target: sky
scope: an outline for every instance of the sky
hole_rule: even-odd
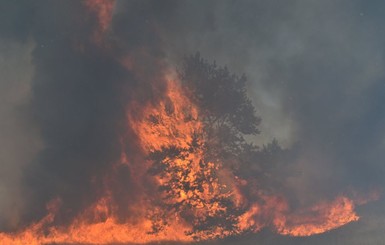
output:
[[[385,86],[384,57],[385,53],[384,6],[383,1],[345,0],[311,0],[171,1],[118,1],[114,7],[109,41],[118,47],[111,56],[89,43],[87,37],[92,36],[96,21],[86,20],[78,2],[28,1],[10,1],[2,0],[0,4],[3,13],[0,17],[0,142],[0,227],[14,228],[23,220],[33,220],[42,212],[41,206],[58,193],[70,203],[86,193],[93,199],[91,188],[84,178],[104,171],[106,165],[114,156],[119,146],[116,137],[124,111],[124,104],[137,97],[156,101],[150,91],[162,90],[162,87],[153,88],[153,80],[164,66],[179,68],[184,55],[200,52],[201,56],[248,78],[247,91],[262,121],[260,126],[261,134],[254,140],[257,145],[267,144],[275,138],[285,148],[298,150],[296,157],[287,161],[286,172],[282,177],[286,187],[302,203],[354,190],[365,193],[374,190],[382,191],[385,184],[385,114],[384,110]],[[384,201],[380,200],[357,209],[362,220],[335,231],[309,238],[290,238],[277,236],[266,231],[237,240],[216,241],[212,244],[373,244],[381,244],[385,227]],[[142,75],[127,72],[117,65],[115,58],[125,54],[134,56]],[[86,203],[73,203],[71,207],[81,209]],[[89,173],[90,165],[94,170]]]

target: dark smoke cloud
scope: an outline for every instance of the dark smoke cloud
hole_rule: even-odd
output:
[[[24,174],[22,188],[27,200],[23,211],[26,222],[44,216],[46,203],[59,196],[61,200],[63,212],[58,218],[59,223],[69,221],[77,212],[96,200],[102,187],[104,173],[110,170],[110,166],[120,158],[121,136],[127,134],[126,115],[126,108],[133,96],[144,102],[149,99],[156,101],[156,96],[152,91],[162,90],[161,74],[163,69],[160,61],[164,55],[161,46],[161,41],[154,25],[165,17],[174,3],[163,3],[119,2],[110,32],[106,36],[105,42],[109,44],[104,46],[93,39],[94,32],[98,27],[98,19],[85,8],[84,2],[79,1],[51,2],[53,1],[15,2],[2,2],[2,8],[11,10],[4,16],[2,38],[21,43],[31,39],[35,47],[31,54],[34,71],[34,75],[31,82],[32,94],[29,110],[40,132],[45,148],[32,160],[28,159],[28,167]],[[129,186],[122,190],[118,190],[121,196],[123,191],[130,199],[134,199],[134,187],[130,186],[129,169],[122,169],[116,180],[116,186]],[[143,67],[143,71],[128,71],[119,59],[128,55],[139,67]],[[135,139],[129,137],[129,142],[125,142],[129,157],[138,151]]]
[[[301,167],[317,169],[314,174],[322,176],[319,181],[324,182],[322,171],[329,176],[329,185],[361,185],[382,184],[383,169],[381,159],[382,154],[383,134],[381,133],[384,117],[381,111],[382,96],[384,91],[383,80],[383,36],[380,32],[380,23],[384,21],[371,12],[376,8],[359,1],[295,1],[289,3],[285,1],[232,1],[203,3],[196,1],[181,4],[179,12],[178,26],[180,31],[175,34],[174,29],[166,34],[173,37],[167,42],[171,60],[176,57],[199,50],[210,59],[216,59],[218,63],[227,65],[235,71],[246,72],[250,81],[250,94],[252,95],[264,121],[262,136],[263,140],[275,138],[289,146],[296,142],[300,143],[303,152],[301,161],[312,162]]]
[[[208,57],[239,72],[246,72],[251,82],[249,92],[253,97],[262,118],[262,134],[259,142],[266,142],[274,137],[289,148],[294,146],[299,150],[298,157],[292,163],[287,162],[287,172],[280,175],[289,191],[303,203],[312,202],[322,197],[330,197],[353,188],[364,192],[374,188],[382,189],[384,182],[383,126],[385,117],[383,111],[383,98],[385,91],[383,66],[384,36],[380,26],[385,22],[379,11],[384,5],[379,2],[349,1],[222,1],[205,4],[201,2],[185,3],[181,9],[181,22],[189,27],[177,41],[171,41],[169,49],[179,54],[199,50]],[[370,244],[379,244],[382,235],[374,225],[379,219],[372,215],[369,226],[375,231],[369,231],[355,242],[366,240]],[[352,240],[345,237],[335,243],[345,243]],[[359,226],[354,226],[348,236],[356,232]],[[325,241],[321,238],[319,244],[329,243],[328,237]],[[301,244],[301,240],[294,240],[293,244]],[[290,238],[281,243],[289,243]],[[384,227],[380,221],[379,227]]]
[[[97,22],[91,19],[85,21],[86,13],[82,3],[73,1],[56,3],[48,1],[42,1],[33,3],[8,3],[19,12],[12,14],[12,17],[28,12],[25,22],[20,24],[21,20],[9,20],[11,31],[4,34],[13,34],[12,38],[17,38],[23,41],[28,34],[35,44],[35,48],[32,53],[34,72],[32,83],[32,98],[30,106],[30,112],[33,116],[33,121],[37,124],[44,144],[44,148],[29,165],[24,174],[24,191],[29,197],[25,211],[25,219],[29,220],[37,218],[44,214],[45,204],[53,198],[60,196],[65,204],[66,213],[63,217],[70,217],[87,204],[88,200],[92,201],[97,195],[91,186],[91,177],[96,176],[107,168],[108,164],[117,158],[119,146],[117,139],[118,130],[116,125],[124,114],[123,108],[118,93],[124,77],[128,77],[120,66],[88,40]],[[13,28],[21,32],[12,33]],[[16,28],[20,25],[26,30]]]
[[[27,220],[43,216],[45,203],[57,195],[61,196],[69,218],[99,195],[90,180],[101,172],[108,171],[110,164],[119,158],[121,133],[126,131],[124,109],[133,97],[156,101],[156,91],[164,89],[158,79],[162,73],[166,61],[178,67],[181,56],[199,51],[203,57],[229,67],[233,71],[249,76],[249,92],[263,121],[261,126],[262,134],[256,141],[260,145],[275,138],[287,148],[298,147],[298,157],[287,165],[287,172],[280,175],[286,186],[300,202],[311,202],[322,197],[329,197],[352,188],[364,191],[384,187],[384,126],[383,99],[385,92],[383,62],[385,37],[382,29],[384,22],[382,10],[385,5],[380,1],[267,1],[229,1],[117,1],[111,27],[105,41],[113,48],[102,48],[90,39],[97,25],[97,19],[88,13],[81,1],[1,1],[0,29],[2,58],[15,57],[14,67],[3,68],[10,74],[2,78],[0,95],[2,99],[14,85],[17,92],[24,89],[8,82],[21,71],[29,75],[25,83],[32,88],[24,97],[33,99],[3,104],[0,108],[1,132],[8,132],[9,137],[2,137],[0,144],[5,145],[11,141],[20,142],[18,152],[13,148],[2,155],[1,172],[5,173],[0,182],[0,198],[19,203],[19,193],[26,194],[24,212]],[[224,244],[252,244],[258,241],[262,244],[345,244],[378,244],[383,235],[380,231],[385,225],[374,213],[384,213],[380,203],[361,210],[366,216],[359,222],[321,236],[303,239],[277,237],[267,232],[241,240],[220,241]],[[123,67],[118,58],[130,56],[143,71],[130,71]],[[23,118],[18,118],[13,113],[20,104],[29,104],[22,110]],[[135,139],[126,146],[129,153],[136,152]],[[45,148],[36,156],[37,147],[40,137]],[[12,204],[1,201],[0,210],[7,210]],[[12,222],[5,212],[1,214],[4,224]],[[32,69],[22,61],[31,58]],[[130,182],[122,170],[121,181]],[[27,164],[21,181],[20,174]],[[125,190],[130,196],[134,190]]]

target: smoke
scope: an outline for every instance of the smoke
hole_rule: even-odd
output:
[[[31,82],[33,71],[30,54],[34,46],[30,41],[22,44],[15,44],[8,40],[0,40],[0,47],[1,52],[0,59],[2,79],[0,85],[0,96],[1,100],[0,111],[0,178],[0,227],[3,227],[7,223],[11,226],[16,226],[21,214],[20,212],[23,208],[24,199],[21,194],[22,184],[21,185],[23,171],[26,166],[42,147],[37,128],[31,121],[31,116],[28,112],[29,103],[31,98]]]
[[[121,135],[128,134],[126,122],[126,108],[133,96],[138,97],[143,103],[150,99],[156,101],[156,94],[161,94],[162,82],[158,77],[163,71],[161,61],[162,56],[161,41],[155,31],[155,25],[147,23],[163,17],[164,13],[159,12],[156,4],[134,2],[117,4],[116,14],[111,32],[106,38],[110,46],[103,46],[95,37],[98,27],[98,16],[87,10],[85,3],[75,1],[55,3],[50,1],[39,1],[34,3],[14,2],[4,2],[2,7],[12,10],[9,16],[5,16],[3,37],[13,42],[23,44],[28,36],[35,43],[31,56],[33,73],[30,79],[32,97],[28,104],[29,124],[36,124],[42,140],[45,147],[33,158],[30,153],[23,162],[15,167],[28,165],[23,174],[22,192],[27,198],[23,217],[24,221],[36,220],[45,214],[45,206],[50,200],[60,197],[64,212],[58,219],[65,223],[99,197],[101,186],[94,183],[103,183],[104,179],[98,179],[120,158],[121,142]],[[135,68],[142,67],[143,71],[131,72],[120,59],[127,56],[135,61]],[[29,153],[31,147],[12,147],[11,155],[20,156]],[[134,138],[130,138],[131,142],[126,142],[128,154],[135,158],[137,145]],[[17,73],[20,68],[24,73],[32,69],[16,64],[17,68],[8,68],[9,72]],[[126,191],[132,199],[135,191],[130,189]],[[21,55],[29,55],[27,51],[21,49]],[[3,166],[12,166],[12,160],[4,159],[10,161]],[[4,144],[10,144],[9,138],[4,138]],[[129,173],[123,180],[129,183]],[[21,20],[15,17],[20,15],[26,18]],[[16,152],[19,148],[22,153]],[[166,5],[164,11],[169,9]],[[17,135],[11,136],[17,139]]]
[[[322,196],[327,197],[351,188],[366,191],[384,186],[383,177],[383,129],[384,116],[382,108],[384,88],[383,84],[384,74],[383,70],[384,38],[380,27],[384,20],[377,11],[383,7],[379,2],[368,4],[361,1],[274,1],[245,1],[241,3],[233,1],[212,3],[202,6],[201,2],[184,4],[185,12],[180,14],[185,24],[190,27],[178,41],[171,43],[169,48],[177,51],[177,56],[184,52],[198,50],[221,64],[226,64],[233,69],[246,73],[251,82],[249,92],[252,96],[262,119],[260,144],[276,138],[282,145],[299,150],[295,160],[287,159],[285,173],[280,173],[286,187],[296,199],[303,203],[312,202]],[[373,234],[367,231],[369,235],[354,236],[353,240],[365,240],[377,244],[374,237],[383,237],[378,233]],[[371,217],[368,223],[375,224],[379,222],[377,217]],[[200,13],[198,18],[188,18],[190,14]],[[330,242],[327,238],[319,243]],[[376,231],[375,225],[369,225]]]
[[[207,57],[215,60],[220,64],[225,64],[235,71],[245,72],[249,79],[250,88],[249,93],[253,98],[258,111],[262,119],[260,144],[268,142],[275,138],[286,147],[299,146],[299,155],[294,168],[303,174],[287,183],[295,188],[303,188],[297,191],[308,195],[340,191],[347,186],[363,188],[369,188],[383,184],[382,152],[383,138],[381,130],[384,118],[381,112],[382,95],[384,90],[382,83],[384,77],[383,66],[383,36],[378,31],[383,20],[373,12],[379,2],[370,6],[359,1],[296,1],[292,2],[250,1],[237,2],[233,1],[204,3],[199,2],[185,3],[180,7],[178,24],[186,28],[171,38],[168,48],[175,57],[198,50]]]
[[[0,109],[1,154],[0,209],[0,226],[7,228],[13,228],[44,216],[46,203],[59,196],[64,207],[58,222],[66,222],[99,198],[104,180],[98,177],[111,170],[111,164],[120,160],[122,135],[129,135],[124,143],[128,161],[140,161],[142,157],[137,140],[126,124],[126,109],[132,101],[157,103],[166,85],[162,78],[168,65],[178,66],[183,55],[199,51],[206,58],[228,66],[233,71],[246,74],[249,79],[249,93],[262,119],[261,134],[255,141],[258,145],[267,144],[275,137],[283,147],[296,150],[296,156],[284,163],[286,171],[276,172],[290,195],[300,203],[311,203],[324,197],[330,198],[351,188],[366,191],[383,186],[384,135],[382,131],[385,118],[382,109],[384,88],[383,55],[384,35],[380,33],[384,20],[378,10],[383,7],[379,2],[369,6],[363,1],[260,1],[116,1],[110,26],[102,37],[98,36],[99,20],[81,1],[35,1],[1,2],[1,9],[7,9],[0,18],[1,73],[0,96],[3,100]],[[116,198],[122,206],[134,201],[141,189],[133,187],[131,170],[121,166],[121,175],[116,181]],[[301,244],[302,240],[287,238],[272,238],[271,233],[245,239],[245,244],[253,243],[255,239],[267,244],[272,242]],[[322,238],[308,238],[320,244],[342,236],[348,236],[360,228],[359,224],[355,224],[346,231],[337,231]],[[367,226],[372,226],[379,219],[372,217]]]

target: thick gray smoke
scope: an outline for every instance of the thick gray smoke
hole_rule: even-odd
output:
[[[110,164],[120,157],[120,134],[130,134],[125,124],[125,109],[132,97],[157,101],[154,91],[162,90],[162,83],[157,80],[165,62],[178,67],[181,56],[199,51],[203,57],[229,67],[234,72],[247,74],[249,80],[249,93],[262,119],[261,134],[256,140],[257,145],[267,144],[275,137],[282,146],[296,150],[296,156],[284,163],[284,171],[275,171],[292,197],[302,203],[311,203],[321,197],[329,197],[353,189],[363,192],[384,187],[384,132],[385,115],[383,108],[385,91],[384,54],[385,36],[382,29],[385,22],[383,10],[385,6],[381,1],[348,0],[272,1],[267,0],[247,1],[117,1],[107,40],[111,47],[102,47],[91,39],[98,24],[96,17],[88,13],[81,1],[2,1],[0,21],[0,71],[2,75],[0,86],[0,228],[11,229],[24,222],[34,220],[44,215],[46,202],[59,195],[65,205],[61,223],[98,198],[96,183],[103,182],[98,176],[109,170]],[[218,244],[298,244],[380,244],[385,226],[381,201],[358,211],[364,217],[359,222],[321,236],[303,239],[282,238],[266,232],[239,240],[222,241]],[[118,60],[129,55],[142,70],[137,73],[126,69]],[[135,155],[137,145],[133,137],[131,142],[127,142],[127,152]],[[122,171],[121,181],[130,186],[129,173]],[[133,198],[135,190],[128,188],[120,191]],[[131,200],[118,200],[124,203]]]
[[[2,138],[2,144],[10,144],[14,140],[22,141],[20,147],[12,146],[11,151],[4,153],[2,167],[7,174],[8,169],[13,168],[12,175],[4,177],[2,189],[2,199],[10,200],[14,203],[21,203],[19,195],[23,196],[24,205],[16,211],[21,223],[41,218],[44,214],[46,203],[59,196],[64,206],[62,215],[58,217],[58,222],[64,223],[97,198],[104,180],[103,176],[120,157],[122,135],[129,134],[126,123],[126,110],[133,92],[144,102],[149,99],[156,101],[156,97],[151,90],[162,90],[162,82],[157,79],[162,69],[159,60],[163,55],[158,35],[153,31],[154,25],[148,24],[148,20],[154,21],[164,15],[155,3],[123,2],[118,4],[123,11],[117,11],[109,39],[112,48],[102,47],[93,36],[99,24],[97,17],[87,10],[84,2],[76,1],[61,2],[39,1],[33,3],[27,2],[2,2],[2,9],[8,9],[6,16],[2,16],[2,38],[7,42],[16,44],[14,55],[18,55],[13,67],[6,66],[10,77],[3,76],[5,86],[15,86],[15,90],[31,88],[30,100],[25,102],[26,106],[27,122],[1,128],[12,136]],[[144,69],[142,78],[128,70],[119,62],[119,58],[129,54]],[[130,184],[128,169],[122,169],[122,178],[116,180],[121,187],[129,186],[118,192],[134,200],[134,188],[130,188]],[[36,137],[42,141],[43,149],[35,155],[31,155],[34,148],[29,146],[34,129],[39,133]],[[17,83],[13,84],[7,79],[13,79],[11,73],[25,73],[29,76],[24,88]],[[10,110],[17,110],[11,102],[2,112],[2,123],[11,125],[16,116],[6,114]],[[126,150],[129,156],[138,151],[135,139],[130,137]],[[5,215],[3,223],[5,227],[14,221]],[[29,132],[19,140],[20,129]],[[26,66],[24,59],[30,59],[32,68]],[[23,46],[33,46],[32,52]],[[5,60],[11,54],[4,53]],[[169,7],[162,4],[165,12]],[[134,53],[140,49],[140,55]],[[11,205],[4,201],[4,205]]]
[[[383,99],[385,91],[384,82],[384,36],[381,30],[384,20],[380,10],[383,6],[381,2],[347,1],[227,1],[208,4],[204,6],[198,2],[184,4],[181,23],[190,27],[179,39],[170,43],[170,49],[177,50],[177,54],[199,50],[209,58],[216,59],[219,64],[226,64],[231,68],[247,74],[251,82],[249,91],[262,118],[260,143],[277,138],[283,145],[298,148],[298,157],[293,161],[288,158],[286,172],[281,174],[287,188],[301,202],[305,203],[319,198],[344,192],[351,188],[366,191],[375,188],[381,189],[384,185],[384,126]],[[380,231],[384,224],[374,213],[379,213],[383,204],[379,202],[363,211],[364,216],[361,224],[355,224],[340,233],[336,232],[327,237],[309,241],[305,239],[303,243],[336,244],[379,244],[382,236]],[[265,244],[280,244],[278,240],[270,241],[266,237]],[[302,244],[300,239],[294,239],[292,244]],[[290,239],[283,239],[282,244],[290,243]],[[350,238],[346,238],[356,233],[360,233]]]
[[[17,225],[19,217],[19,211],[23,206],[24,200],[21,191],[21,178],[23,174],[23,169],[37,153],[42,147],[41,141],[36,126],[32,121],[28,112],[28,108],[31,97],[31,89],[30,84],[33,73],[33,67],[29,54],[34,46],[29,43],[20,44],[5,40],[2,40],[0,45],[1,53],[0,58],[2,79],[0,85],[0,150],[0,226],[7,221],[11,226]]]

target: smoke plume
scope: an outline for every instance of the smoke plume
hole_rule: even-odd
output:
[[[0,18],[0,58],[2,78],[0,85],[1,104],[0,109],[0,241],[8,242],[29,241],[33,244],[66,243],[156,242],[160,241],[197,242],[212,244],[251,244],[257,242],[264,244],[337,244],[350,242],[376,244],[384,236],[379,230],[385,226],[377,214],[382,213],[382,201],[370,202],[379,199],[384,180],[382,126],[385,118],[382,109],[384,87],[382,18],[382,3],[367,4],[362,1],[218,1],[118,1],[112,0],[56,1],[41,0],[37,1],[2,1],[0,7],[4,13]],[[218,77],[225,81],[236,81],[232,91],[216,89],[204,84],[214,83]],[[220,125],[213,110],[225,111],[233,106],[238,113],[229,113]],[[212,95],[214,99],[209,104],[201,99]],[[189,74],[188,65],[201,72]],[[110,236],[102,232],[107,227],[111,230]],[[334,231],[306,238],[300,237],[323,233],[330,230]],[[205,72],[215,74],[205,80]]]

